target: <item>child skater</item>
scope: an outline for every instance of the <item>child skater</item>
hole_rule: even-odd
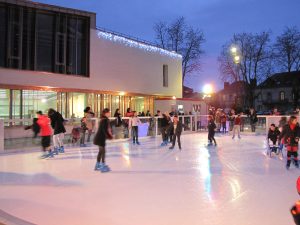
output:
[[[40,157],[42,158],[53,157],[53,153],[51,150],[50,146],[52,131],[50,125],[50,118],[46,115],[43,114],[42,111],[38,111],[37,114],[38,118],[37,123],[39,125],[40,129],[41,142],[43,153],[44,154]]]
[[[271,124],[268,132],[268,142],[269,144],[269,139],[273,144],[274,147],[278,141],[278,145],[279,143],[280,145],[279,141],[280,142],[279,140],[280,132],[278,128],[278,127],[275,126],[275,124]],[[276,152],[277,154],[280,152]]]
[[[110,169],[105,163],[105,156],[106,152],[105,149],[106,143],[106,139],[111,139],[113,138],[111,130],[109,118],[110,114],[110,110],[106,107],[102,112],[99,124],[99,127],[97,132],[94,138],[94,144],[99,146],[99,150],[95,167],[95,171],[108,172],[110,171]]]
[[[213,119],[213,116],[209,115],[208,118],[208,138],[209,142],[208,145],[212,145],[212,141],[214,141],[215,146],[217,145],[216,141],[214,137],[215,133],[216,125]]]
[[[298,123],[297,122],[297,117],[293,116],[291,116],[289,120],[287,125],[284,126],[282,132],[280,136],[280,138],[282,137],[287,148],[287,161],[286,168],[288,169],[290,168],[291,160],[292,155],[294,158],[295,167],[298,168],[299,168],[298,159],[298,146],[300,134],[300,128]]]
[[[174,149],[176,141],[176,137],[177,138],[178,146],[181,151],[181,142],[180,138],[182,131],[182,124],[179,120],[177,115],[174,115],[173,120],[173,121],[170,125],[169,130],[170,128],[170,133],[174,134],[173,135],[172,140],[172,146],[168,149]]]
[[[133,111],[133,117],[130,119],[129,124],[129,128],[133,129],[132,130],[133,145],[134,144],[140,145],[139,141],[138,140],[138,125],[142,123],[141,122],[139,118],[138,119],[136,111]]]

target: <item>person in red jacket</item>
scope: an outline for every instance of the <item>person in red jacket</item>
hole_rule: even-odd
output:
[[[287,161],[286,168],[289,169],[290,167],[291,162],[291,158],[293,157],[295,166],[297,168],[299,168],[298,157],[298,146],[300,135],[300,129],[299,125],[297,121],[297,117],[293,116],[291,116],[287,125],[284,126],[282,132],[280,136],[280,139],[283,138],[285,145],[286,143],[287,151]]]
[[[238,138],[240,139],[241,137],[240,136],[241,122],[241,118],[239,113],[236,117],[235,115],[234,121],[233,134],[232,139],[236,138],[235,137],[235,133],[237,132],[238,134]]]
[[[45,115],[40,111],[37,112],[38,117],[37,124],[39,125],[40,129],[41,143],[43,151],[43,156],[42,154],[41,158],[53,157],[53,153],[52,153],[50,145],[51,141],[52,130],[50,126],[50,118],[46,115]]]

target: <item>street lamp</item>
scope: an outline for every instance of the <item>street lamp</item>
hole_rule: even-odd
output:
[[[212,91],[213,93],[213,88],[211,84],[205,84],[203,87],[204,98],[207,97],[211,97]]]
[[[231,52],[233,55],[237,53],[237,48],[235,47],[231,47]]]

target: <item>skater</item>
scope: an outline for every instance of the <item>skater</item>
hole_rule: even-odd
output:
[[[177,138],[178,146],[181,151],[181,141],[180,139],[182,131],[182,127],[183,127],[181,122],[179,121],[178,116],[179,115],[175,115],[173,118],[173,122],[171,123],[169,128],[170,132],[171,133],[173,134],[172,141],[172,146],[168,149],[174,149],[176,141],[176,137]]]
[[[138,140],[138,125],[142,123],[141,122],[139,118],[137,116],[136,111],[133,111],[133,115],[131,119],[129,121],[129,127],[132,131],[132,136],[133,144],[141,145],[140,144]]]
[[[92,136],[93,127],[94,127],[92,118],[94,117],[94,113],[92,112],[91,107],[86,107],[84,111],[84,116],[81,120],[82,134],[80,141],[80,146],[82,147],[86,147],[85,140],[86,131],[88,131],[87,143],[88,142],[90,142],[91,134]]]
[[[121,115],[119,111],[120,111],[119,108],[117,108],[114,114],[115,120],[116,118],[115,125],[117,127],[121,127],[122,125],[122,120]]]
[[[38,118],[33,118],[33,120],[32,125],[27,126],[26,125],[24,129],[27,130],[31,129],[33,132],[33,138],[37,138],[38,135],[40,131],[40,128],[38,124],[37,125]]]
[[[232,108],[228,116],[229,124],[229,131],[232,131],[233,130],[235,115],[235,110],[233,109]]]
[[[64,137],[64,133],[66,132],[64,125],[64,120],[61,114],[53,109],[51,107],[48,112],[48,115],[51,120],[51,125],[54,131],[53,138],[54,150],[54,154],[63,153],[64,153],[64,145],[63,141]]]
[[[268,132],[268,144],[270,139],[271,143],[272,141],[273,147],[276,146],[276,143],[280,144],[279,138],[280,134],[280,132],[278,128],[278,127],[275,126],[275,124],[271,124]],[[275,152],[277,154],[280,152],[277,152],[279,151]],[[272,151],[276,149],[274,148],[273,148]]]
[[[250,108],[249,114],[248,115],[250,119],[251,131],[254,132],[255,132],[256,128],[256,124],[258,120],[257,115],[254,109],[255,108]]]
[[[227,119],[226,114],[225,112],[222,112],[221,117],[221,121],[222,133],[225,134],[226,134],[226,123]]]
[[[214,121],[212,116],[210,116],[212,115],[208,116],[208,138],[209,142],[208,144],[209,146],[212,145],[212,141],[214,141],[215,146],[217,145],[216,141],[214,137],[215,133],[216,125]]]
[[[241,118],[239,113],[236,117],[235,115],[234,121],[233,134],[232,139],[236,138],[235,137],[236,132],[238,133],[238,137],[239,139],[241,138],[240,134],[241,124]]]
[[[162,141],[161,146],[165,146],[168,145],[168,133],[169,119],[167,115],[169,114],[165,113],[162,116],[162,118],[160,122],[161,124],[161,129]]]
[[[287,161],[286,168],[288,169],[290,168],[291,160],[292,155],[295,165],[296,168],[299,168],[298,159],[298,146],[300,134],[300,128],[298,123],[297,122],[297,117],[293,116],[291,116],[287,125],[285,125],[280,136],[280,138],[283,138],[285,145],[286,143],[287,153]]]
[[[106,139],[111,139],[113,138],[111,130],[109,118],[110,114],[110,110],[106,107],[102,112],[97,133],[96,134],[93,142],[94,144],[99,146],[99,150],[95,167],[96,172],[97,171],[106,172],[110,171],[110,169],[105,163],[105,156],[106,152],[105,149],[106,143]]]
[[[37,122],[38,126],[39,124],[40,130],[41,142],[43,153],[41,157],[42,158],[53,157],[53,153],[51,150],[50,146],[52,131],[50,125],[50,120],[47,115],[45,115],[40,111],[38,111],[37,114],[38,119]]]

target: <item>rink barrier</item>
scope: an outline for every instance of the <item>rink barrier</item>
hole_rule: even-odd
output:
[[[32,119],[7,119],[3,120],[0,120],[0,152],[9,149],[32,147],[32,146],[39,147],[40,143],[39,138],[35,139],[32,138],[33,135],[31,130],[24,130],[24,127],[32,124]],[[183,116],[179,116],[179,120],[183,123],[183,133],[203,132],[207,132],[207,121],[208,115],[187,115]],[[140,137],[153,137],[161,135],[160,128],[160,119],[163,117],[139,117],[143,124],[140,126],[139,133]],[[274,123],[274,124],[278,125],[281,118],[284,117],[288,120],[289,116],[264,116],[259,115],[256,125],[256,130],[255,134],[260,134],[265,135],[268,131],[270,124]],[[114,138],[128,140],[131,135],[131,131],[126,128],[126,123],[127,125],[130,117],[122,117],[123,123],[121,127],[116,127],[115,124],[116,119],[112,116],[110,120],[112,127]],[[72,118],[70,119],[66,119],[65,125],[66,129],[66,135],[65,142],[70,144],[71,138],[71,133],[73,128],[80,128],[80,122],[81,118]],[[242,120],[241,131],[243,133],[251,133],[250,117],[246,116],[241,116]],[[94,125],[93,134],[98,130],[99,118],[92,118]],[[229,132],[229,120],[226,123],[226,132]],[[220,126],[218,122],[216,126]],[[93,136],[92,136],[91,140],[93,140]]]

